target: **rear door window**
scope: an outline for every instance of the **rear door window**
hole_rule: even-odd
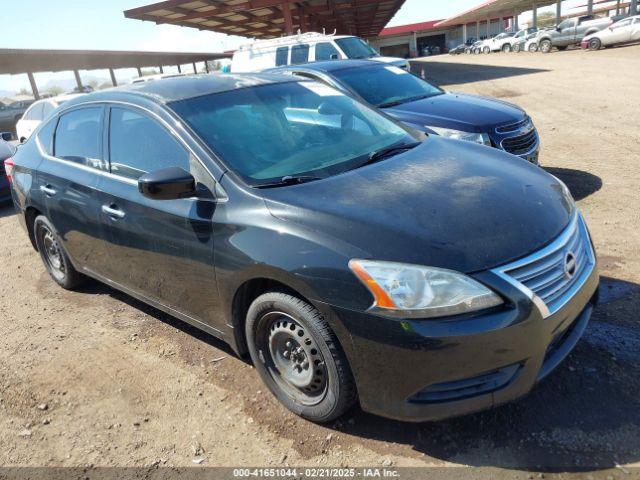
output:
[[[279,47],[276,51],[276,66],[283,66],[288,65],[289,47]]]
[[[170,167],[180,167],[186,171],[190,171],[189,158],[189,153],[168,131],[154,120],[143,114],[129,109],[115,107],[111,109],[110,120],[109,145],[111,172],[124,177],[136,180],[145,173]]]
[[[307,63],[309,59],[309,52],[310,46],[307,44],[299,44],[301,45],[296,45],[291,48],[291,64],[294,65],[298,64]]]
[[[74,110],[61,116],[56,129],[54,141],[54,155],[59,158],[83,165],[99,169],[106,169],[102,156],[102,123],[103,107],[89,107]]]

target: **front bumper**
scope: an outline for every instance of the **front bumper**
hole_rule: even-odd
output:
[[[556,313],[545,318],[536,305],[519,289],[491,272],[484,272],[476,277],[510,300],[509,304],[481,315],[438,320],[397,320],[331,307],[350,336],[351,344],[349,358],[357,385],[361,406],[366,411],[383,416],[408,421],[433,421],[483,410],[514,400],[527,394],[537,382],[550,373],[571,351],[584,331],[596,302],[599,279],[595,265],[579,291]]]

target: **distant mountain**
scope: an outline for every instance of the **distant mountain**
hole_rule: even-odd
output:
[[[54,87],[60,88],[67,92],[73,91],[74,88],[76,88],[76,83],[75,78],[63,79],[52,79],[48,81],[45,84],[37,86],[42,93]],[[101,85],[104,83],[110,83],[110,79],[108,78],[92,76],[81,76],[81,78],[83,85],[88,85],[93,82],[97,82],[97,85]]]

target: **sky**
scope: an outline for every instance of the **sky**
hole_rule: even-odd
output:
[[[154,51],[213,52],[234,49],[247,39],[210,32],[201,32],[195,29],[166,25],[161,25],[124,18],[124,10],[152,3],[157,0],[23,0],[10,2],[12,8],[2,9],[2,29],[0,35],[0,48],[92,49],[115,50],[147,50]],[[405,4],[388,25],[399,25],[449,17],[478,4],[481,0],[406,0]],[[26,75],[0,75],[0,91],[16,91],[29,86]],[[69,71],[55,74],[47,73],[36,74],[36,80],[39,86],[61,79],[74,78]],[[135,71],[117,71],[118,78],[129,78],[136,75]],[[80,72],[84,75],[108,78],[108,72]]]

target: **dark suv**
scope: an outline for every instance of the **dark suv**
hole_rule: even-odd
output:
[[[324,83],[371,104],[410,127],[423,132],[482,144],[504,150],[535,164],[539,164],[540,139],[532,120],[525,111],[515,105],[497,99],[458,93],[449,93],[409,72],[395,67],[368,60],[339,60],[288,66],[271,70],[280,73],[290,73]]]
[[[8,164],[14,202],[27,233],[55,282],[65,288],[76,288],[87,276],[100,280],[228,342],[239,355],[248,353],[268,388],[292,411],[314,421],[333,420],[358,400],[365,411],[413,421],[442,418],[487,408],[523,396],[566,357],[583,333],[597,296],[598,279],[596,259],[585,223],[565,185],[541,169],[496,149],[413,132],[367,105],[328,86],[288,76],[258,75],[203,75],[150,82],[92,94],[68,102],[39,127]]]

